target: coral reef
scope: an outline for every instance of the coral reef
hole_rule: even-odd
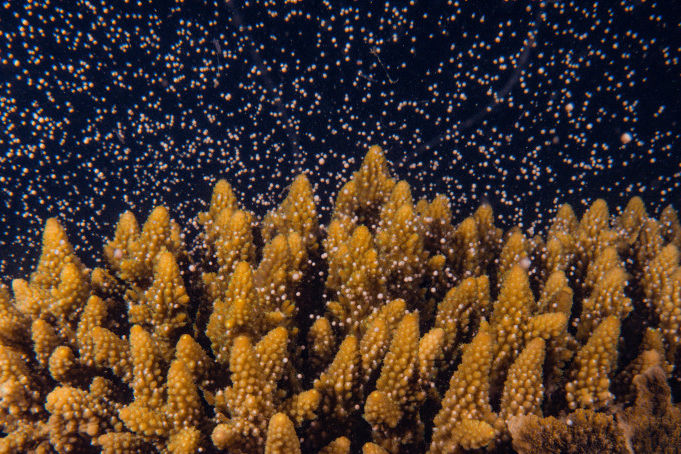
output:
[[[133,213],[124,213],[104,250],[105,266],[89,270],[76,255],[63,227],[53,218],[44,223],[41,255],[32,275],[0,289],[0,452],[135,452],[326,453],[463,452],[485,448],[488,452],[551,453],[675,453],[681,445],[681,409],[671,398],[679,389],[681,310],[680,224],[675,210],[668,206],[657,220],[646,213],[643,201],[635,198],[614,217],[603,200],[596,200],[579,219],[569,204],[559,207],[544,237],[513,228],[505,232],[495,224],[491,206],[483,205],[473,215],[455,224],[446,196],[414,202],[408,182],[394,180],[380,147],[372,146],[354,176],[340,190],[328,225],[321,227],[311,183],[304,174],[294,179],[283,202],[261,219],[241,208],[228,182],[217,182],[208,210],[198,214],[199,247],[188,248],[181,230],[165,207],[154,208],[141,229]]]

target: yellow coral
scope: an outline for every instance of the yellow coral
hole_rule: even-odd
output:
[[[29,319],[23,314],[17,308],[12,302],[8,291],[4,284],[0,284],[0,343],[5,345],[20,344],[25,344],[27,341],[27,336],[29,323]]]
[[[313,250],[317,249],[318,220],[312,188],[308,179],[305,174],[301,174],[294,179],[289,188],[287,196],[275,211],[268,212],[263,221],[263,238],[266,242],[270,241],[278,234],[287,234],[295,232],[302,238],[306,249]]]
[[[482,268],[479,259],[481,248],[481,242],[478,227],[475,218],[469,216],[459,224],[456,228],[453,241],[454,245],[449,256],[450,260],[454,265],[455,269],[465,277],[480,275]]]
[[[63,345],[56,348],[49,357],[48,365],[48,369],[52,377],[57,381],[65,384],[75,382],[79,373],[81,372],[76,358],[72,350],[68,347]]]
[[[446,257],[450,255],[453,241],[454,229],[451,223],[452,216],[449,199],[444,194],[438,194],[430,203],[425,199],[420,200],[416,205],[416,209],[422,220],[425,232],[425,247],[433,255],[439,254]]]
[[[540,296],[537,302],[537,311],[541,313],[548,312],[561,312],[569,316],[571,312],[573,301],[573,297],[574,293],[568,284],[567,278],[564,272],[560,270],[556,270],[549,275],[545,283]]]
[[[250,340],[247,336],[239,336],[234,340],[230,358],[230,366],[232,385],[224,389],[219,396],[229,417],[215,427],[212,434],[213,443],[220,449],[229,449],[238,452],[253,452],[257,446],[264,446],[266,429],[269,419],[275,412],[272,386],[265,378]]]
[[[282,408],[287,415],[292,418],[292,419],[297,426],[301,425],[305,420],[314,420],[317,416],[315,412],[318,408],[321,401],[321,394],[315,389],[311,389],[300,393],[293,396],[282,404]]]
[[[383,318],[376,318],[368,327],[360,343],[360,352],[363,376],[363,381],[368,382],[375,371],[377,371],[389,346],[389,342],[391,333],[386,322]]]
[[[169,439],[166,448],[170,454],[190,454],[198,452],[201,452],[202,448],[201,444],[203,439],[201,432],[196,427],[188,427],[190,428],[185,428],[172,435]]]
[[[150,335],[140,325],[134,325],[130,331],[130,348],[133,370],[133,375],[132,386],[135,397],[136,404],[159,409],[163,402],[164,391],[163,387],[164,383],[162,372],[161,359],[158,354],[156,346]]]
[[[518,230],[513,230],[508,236],[503,246],[499,258],[498,275],[502,283],[506,273],[515,265],[519,265],[526,269],[529,267],[530,260],[528,254],[528,246],[527,241],[522,232]]]
[[[102,325],[107,315],[107,303],[95,294],[89,297],[79,321],[76,333],[76,338],[81,360],[88,366],[94,366],[94,349],[93,331],[95,328]]]
[[[122,425],[116,414],[118,409],[111,401],[112,390],[110,382],[101,377],[97,377],[93,381],[88,391],[72,387],[58,387],[46,397],[45,408],[51,415],[48,421],[49,438],[52,445],[58,452],[67,452],[82,449],[86,446],[84,442],[83,435],[94,437],[111,430],[122,430]]]
[[[558,339],[566,334],[565,332],[567,327],[567,317],[565,313],[561,312],[554,312],[537,315],[531,318],[524,329],[526,341],[538,337],[546,340],[553,339]]]
[[[643,200],[640,197],[636,196],[630,199],[620,217],[618,217],[617,222],[618,226],[622,229],[622,236],[624,236],[626,242],[630,244],[637,240],[640,231],[648,216],[646,212]]]
[[[678,267],[680,257],[678,248],[672,244],[668,244],[646,265],[643,271],[643,278],[642,282],[647,302],[650,306],[655,308],[660,306],[662,295],[668,282]]]
[[[228,363],[232,340],[240,334],[248,334],[254,336],[259,336],[263,329],[262,324],[262,304],[253,281],[253,275],[250,265],[246,262],[240,262],[233,273],[227,290],[223,299],[216,300],[206,328],[206,334],[211,341],[211,347],[217,361],[224,364]]]
[[[177,256],[184,254],[179,225],[172,220],[168,211],[164,206],[158,206],[150,213],[140,232],[136,219],[132,213],[126,211],[119,219],[114,238],[105,245],[104,253],[109,263],[122,279],[132,281],[143,281],[152,275],[154,262],[159,252],[166,250]]]
[[[384,449],[380,446],[374,443],[369,442],[364,444],[362,449],[362,453],[365,454],[388,454],[388,451]]]
[[[448,291],[443,300],[438,304],[435,322],[435,327],[443,329],[444,333],[444,351],[450,351],[456,343],[467,334],[471,325],[475,325],[481,317],[488,315],[490,305],[489,288],[489,278],[484,275],[477,277],[469,277]]]
[[[648,327],[643,335],[643,338],[639,346],[639,353],[623,370],[619,372],[616,378],[615,383],[619,385],[617,391],[617,397],[624,400],[632,401],[635,395],[635,387],[633,381],[634,377],[644,372],[653,367],[658,367],[669,375],[672,371],[674,367],[665,360],[665,354],[664,339],[660,330]]]
[[[442,407],[434,419],[434,426],[430,452],[434,454],[438,453],[451,452],[462,441],[454,433],[454,429],[457,424],[465,420],[488,421],[492,419],[492,411],[489,401],[489,375],[492,359],[492,337],[487,323],[483,322],[473,340],[464,349],[461,363],[449,381],[449,387],[442,401]],[[488,437],[487,442],[492,441]]]
[[[390,176],[386,159],[381,148],[376,145],[369,147],[359,170],[353,174],[353,178],[340,190],[335,203],[334,217],[342,216],[350,219],[357,217],[358,223],[371,227],[376,225],[378,214],[381,206],[388,197],[396,183]]]
[[[526,415],[513,417],[508,425],[513,439],[513,448],[521,454],[549,454],[558,452],[568,454],[597,454],[601,453],[626,454],[630,453],[624,434],[612,415],[580,409],[572,413],[564,420],[559,420],[554,417],[541,418],[536,415]]]
[[[59,345],[59,340],[52,326],[42,319],[37,319],[32,324],[31,328],[33,345],[36,357],[39,363],[45,368],[47,364],[52,351]]]
[[[172,427],[172,432],[193,427],[198,427],[202,419],[203,407],[191,373],[183,361],[179,360],[174,360],[171,364],[167,376],[167,402],[164,408],[168,420]]]
[[[314,383],[314,387],[322,394],[322,410],[326,413],[332,413],[341,418],[347,416],[348,412],[352,410],[357,398],[357,389],[359,382],[359,366],[360,362],[357,338],[352,335],[348,335],[341,344],[333,361]]]
[[[349,237],[337,235],[335,239],[326,241],[329,261],[329,275],[327,279],[327,288],[336,291],[336,299],[327,304],[328,309],[335,319],[349,332],[359,333],[360,324],[385,294],[385,277],[381,270],[378,254],[373,245],[373,240],[371,234],[366,226],[358,226]]]
[[[63,231],[55,219],[47,222],[43,236],[43,251],[37,269],[33,274],[30,282],[20,279],[15,279],[12,283],[17,309],[26,316],[34,320],[40,318],[54,321],[56,333],[62,341],[75,342],[75,331],[77,322],[83,306],[88,297],[90,289],[85,270],[73,253]],[[46,251],[45,247],[53,247],[53,251]],[[55,241],[60,244],[54,246]]]
[[[584,299],[578,327],[577,336],[580,340],[584,340],[602,320],[609,316],[615,316],[619,319],[625,318],[632,309],[631,299],[626,296],[625,288],[628,276],[622,267],[614,267],[609,269],[599,281],[588,298]]]
[[[391,295],[409,300],[414,300],[422,296],[420,292],[416,292],[412,289],[418,289],[426,271],[427,253],[424,248],[424,233],[422,224],[411,203],[406,203],[398,206],[395,210],[386,210],[380,215],[384,226],[376,233],[376,242],[380,265]]]
[[[396,402],[391,399],[387,393],[376,390],[371,393],[367,398],[364,408],[364,418],[370,423],[374,425],[381,425],[390,428],[395,428],[399,422],[402,416],[402,411]]]
[[[665,373],[659,366],[652,366],[636,376],[633,380],[636,391],[635,404],[618,415],[619,420],[627,435],[629,443],[634,452],[667,453],[678,449],[681,444],[681,405],[672,405],[670,388],[667,383]]]
[[[0,423],[5,432],[11,431],[17,427],[22,419],[27,418],[32,414],[39,414],[42,410],[41,401],[43,396],[38,382],[34,379],[28,366],[28,358],[15,349],[0,344],[0,382],[2,386],[0,397],[2,401],[2,408],[0,412]]]
[[[255,352],[259,360],[260,364],[265,380],[271,383],[277,383],[281,378],[284,371],[284,365],[287,360],[287,353],[288,333],[286,329],[282,327],[278,327],[268,332],[255,346]]]
[[[92,331],[92,362],[99,367],[108,368],[126,381],[131,381],[133,374],[132,364],[129,355],[128,343],[106,328],[95,326]]]
[[[571,234],[577,230],[579,222],[571,206],[567,203],[561,205],[558,209],[550,228],[548,234],[549,237],[554,235],[558,232],[563,232]]]
[[[374,429],[372,435],[375,442],[387,449],[394,451],[398,450],[402,444],[408,444],[412,442],[416,434],[407,435],[404,430],[398,433],[392,431],[404,416],[415,418],[414,412],[420,404],[424,397],[423,393],[418,383],[419,323],[418,313],[408,313],[403,317],[396,330],[389,350],[384,359],[380,375],[376,383],[376,389],[367,397],[364,416]],[[410,426],[415,430],[419,427],[417,418]]]
[[[679,219],[677,211],[671,205],[667,205],[662,211],[660,217],[660,221],[662,228],[662,234],[667,242],[672,244],[681,249],[681,223]]]
[[[213,189],[208,211],[199,213],[197,217],[199,222],[203,225],[209,242],[212,242],[217,235],[217,221],[223,212],[230,213],[237,209],[237,201],[231,186],[226,180],[220,178],[216,183]]]
[[[48,218],[45,223],[42,239],[42,245],[41,254],[35,271],[31,276],[31,282],[38,287],[46,289],[56,287],[61,279],[60,276],[63,268],[69,264],[73,264],[78,270],[82,270],[83,266],[75,254],[72,246],[68,239],[65,231],[57,219],[53,218]]]
[[[580,349],[576,356],[574,365],[575,379],[566,385],[566,397],[571,409],[579,408],[596,409],[609,405],[613,397],[609,390],[610,383],[609,376],[616,364],[617,356],[617,346],[620,330],[620,320],[615,316],[609,316],[602,321],[591,335],[585,346]]]
[[[589,264],[585,278],[583,283],[583,287],[588,290],[592,290],[611,268],[622,268],[616,247],[611,246],[602,250],[595,260]]]
[[[413,375],[417,366],[417,359],[419,340],[418,313],[410,313],[405,315],[398,326],[389,350],[384,360],[380,376],[376,384],[376,389],[384,392],[399,405],[403,405],[408,402],[410,389],[409,381]]]
[[[289,418],[284,413],[277,413],[270,418],[267,433],[267,439],[265,447],[265,454],[295,454],[301,452],[299,442],[293,425]]]
[[[654,258],[661,250],[663,246],[663,240],[660,222],[653,218],[647,218],[643,223],[637,240],[634,244],[634,253],[639,266],[644,266]]]
[[[398,298],[388,302],[380,307],[380,308],[365,319],[366,326],[369,326],[375,319],[382,319],[386,324],[387,328],[391,333],[397,326],[406,312],[406,301],[400,298]]]
[[[203,273],[202,278],[207,288],[207,292],[213,300],[224,297],[230,277],[239,262],[253,263],[255,256],[255,250],[252,233],[252,214],[239,210],[233,211],[223,210],[219,215],[215,224],[212,242],[216,263],[218,267],[216,272]]]
[[[526,270],[519,265],[514,265],[505,275],[498,299],[494,304],[494,308],[490,320],[491,333],[494,339],[493,354],[493,382],[504,379],[506,370],[520,352],[523,342],[523,333],[535,305],[534,297],[531,290]]]
[[[668,359],[673,362],[677,351],[681,345],[681,267],[677,267],[672,275],[667,279],[661,295],[659,303],[656,307],[660,322],[660,328],[665,339],[668,351]]]
[[[491,205],[487,203],[483,203],[474,212],[473,217],[476,223],[479,239],[479,258],[481,270],[486,270],[497,254],[502,237],[503,230],[495,226],[494,215]]]
[[[350,441],[347,437],[343,437],[339,437],[320,450],[318,454],[349,454],[351,445]]]
[[[524,414],[541,414],[541,403],[543,396],[542,369],[545,353],[545,342],[540,338],[536,338],[529,342],[510,368],[505,383],[501,403],[501,417],[506,420],[512,416]]]
[[[607,204],[603,199],[597,199],[587,210],[580,221],[579,227],[576,233],[577,247],[581,267],[585,269],[591,261],[595,259],[604,248],[611,245],[613,240],[613,232],[610,231],[609,218],[609,212]]]
[[[183,363],[192,377],[193,381],[197,382],[207,383],[211,381],[208,376],[212,362],[205,350],[189,334],[183,334],[177,342],[175,349],[175,358]]]
[[[443,329],[438,328],[433,328],[420,339],[418,351],[418,365],[420,386],[425,388],[428,387],[434,388],[440,361],[441,361],[444,355],[443,347],[445,334]]]
[[[95,444],[101,446],[103,454],[134,454],[143,452],[150,449],[150,446],[144,437],[128,432],[108,432],[95,439]]]
[[[105,266],[89,270],[80,262],[58,220],[45,222],[38,266],[28,279],[14,279],[11,293],[0,284],[0,452],[72,452],[101,449],[105,453],[165,452],[181,454],[221,449],[236,453],[295,452],[347,453],[362,446],[364,452],[424,452],[429,435],[431,453],[484,449],[494,453],[508,448],[509,433],[518,451],[588,452],[589,446],[622,453],[625,437],[642,450],[658,449],[646,439],[650,434],[671,445],[678,439],[678,412],[669,401],[665,380],[678,380],[681,315],[680,225],[676,211],[668,206],[656,220],[637,197],[612,221],[604,200],[594,201],[579,222],[568,204],[559,208],[545,238],[518,227],[502,232],[488,203],[455,225],[447,196],[414,202],[409,183],[393,179],[381,149],[372,146],[360,168],[339,192],[328,228],[321,227],[311,183],[304,174],[294,179],[283,202],[261,220],[240,208],[231,187],[223,179],[216,184],[209,208],[197,218],[203,229],[187,255],[181,231],[165,207],[155,207],[141,229],[132,213],[124,212],[104,250]],[[627,335],[615,378],[620,324]],[[629,333],[644,333],[642,341]]]
[[[267,328],[288,324],[294,316],[296,311],[294,289],[303,276],[303,260],[306,255],[302,239],[298,233],[294,232],[287,235],[279,234],[264,246],[261,261],[253,275],[254,284],[258,289],[261,297]]]
[[[335,339],[331,325],[328,319],[324,317],[318,317],[308,331],[308,343],[310,350],[310,358],[315,369],[330,362],[333,356],[333,349],[335,346]]]
[[[151,330],[154,338],[159,344],[159,348],[164,350],[166,359],[169,355],[171,347],[175,340],[174,334],[184,327],[188,321],[187,307],[189,300],[179,268],[174,257],[170,252],[163,250],[157,254],[154,263],[153,281],[150,286],[146,289],[138,303],[131,302],[129,306],[129,318],[131,323],[140,324]]]
[[[494,428],[489,424],[484,421],[469,419],[464,419],[456,424],[453,428],[452,433],[452,439],[456,445],[466,450],[470,450],[483,448],[488,445],[494,438],[496,433]]]

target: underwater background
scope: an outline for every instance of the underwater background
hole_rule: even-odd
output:
[[[77,251],[91,267],[120,214],[125,208],[141,215],[160,203],[191,233],[191,221],[209,198],[210,188],[218,178],[226,178],[249,210],[262,214],[283,198],[284,190],[298,172],[307,171],[319,199],[320,211],[328,216],[332,195],[357,167],[369,144],[381,145],[398,176],[411,182],[418,196],[445,193],[451,198],[456,219],[487,200],[505,225],[544,226],[561,202],[571,202],[578,213],[599,196],[621,207],[632,195],[640,195],[653,212],[679,200],[681,168],[680,136],[681,102],[681,10],[676,1],[489,1],[334,2],[272,1],[75,1],[71,2],[7,1],[0,6],[0,273],[5,279],[25,274],[36,261],[40,228],[47,217],[57,215],[73,239]]]

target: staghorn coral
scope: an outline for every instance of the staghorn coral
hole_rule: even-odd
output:
[[[259,337],[264,329],[263,324],[262,301],[254,286],[252,269],[247,262],[240,262],[232,273],[229,285],[221,299],[215,301],[205,332],[211,342],[212,351],[217,361],[223,364],[229,364],[229,354],[232,347],[232,340],[241,334],[248,334],[253,337]]]
[[[386,294],[386,279],[381,271],[378,253],[373,244],[373,238],[368,228],[362,225],[355,228],[349,236],[338,221],[334,221],[329,228],[329,235],[325,243],[329,266],[329,272],[326,285],[328,289],[336,292],[336,298],[327,304],[330,315],[349,332],[356,332],[361,329],[360,324],[374,308],[376,301]]]
[[[390,348],[384,359],[380,375],[376,383],[376,390],[367,396],[364,408],[364,417],[372,426],[372,437],[376,443],[391,452],[401,451],[402,445],[412,446],[420,442],[419,437],[423,434],[422,424],[418,415],[418,410],[426,396],[421,387],[423,381],[428,381],[428,374],[432,375],[427,364],[422,364],[427,361],[425,351],[428,347],[422,346],[433,341],[428,339],[421,344],[419,340],[418,313],[407,313],[396,328]],[[436,339],[434,347],[437,352],[438,343]]]
[[[157,254],[165,249],[177,257],[183,256],[184,252],[179,225],[172,220],[168,211],[164,206],[158,206],[151,212],[140,231],[136,218],[130,211],[122,214],[117,225],[114,238],[104,246],[104,255],[112,269],[121,279],[129,281],[142,282],[150,278],[153,272],[153,265]]]
[[[336,198],[334,213],[334,217],[358,224],[374,227],[378,221],[378,216],[382,206],[389,196],[396,182],[390,175],[387,161],[380,147],[376,146],[370,146],[359,170],[353,174],[353,178],[341,188]]]
[[[677,266],[674,271],[665,284],[660,296],[660,300],[656,307],[660,322],[659,324],[666,342],[666,346],[668,354],[668,360],[673,363],[681,342],[681,267]]]
[[[627,274],[623,267],[618,264],[617,253],[610,247],[604,250],[595,261],[590,264],[587,274],[586,285],[594,285],[588,297],[584,299],[577,332],[577,337],[581,340],[585,340],[601,321],[607,317],[613,315],[620,319],[624,319],[632,309],[631,301],[624,292],[627,280]]]
[[[268,213],[262,223],[262,235],[265,242],[269,241],[278,234],[286,234],[295,232],[303,238],[303,242],[307,250],[314,250],[318,247],[317,238],[319,230],[318,225],[318,218],[315,206],[314,195],[309,181],[305,174],[300,174],[290,185],[287,196],[281,203],[277,209]]]
[[[610,383],[609,376],[616,365],[617,355],[617,347],[620,331],[620,320],[615,316],[610,316],[600,323],[587,342],[578,352],[573,364],[574,379],[566,385],[566,396],[570,409],[581,408],[597,409],[608,406],[613,397],[609,390]]]
[[[388,200],[381,210],[379,223],[376,233],[375,240],[379,264],[390,296],[394,298],[403,298],[413,306],[417,300],[423,298],[421,284],[427,271],[425,266],[428,262],[428,254],[424,247],[425,233],[422,222],[413,205],[407,182],[400,181],[394,187]]]
[[[667,205],[660,214],[660,221],[662,225],[662,234],[666,242],[674,245],[678,248],[681,247],[681,223],[680,223],[677,211],[671,205]]]
[[[298,439],[292,422],[284,413],[277,413],[271,417],[268,426],[265,450],[265,454],[296,454],[301,452]]]
[[[153,280],[150,286],[140,295],[129,302],[129,321],[152,330],[152,334],[159,347],[168,353],[171,349],[171,342],[176,339],[178,331],[185,327],[188,321],[187,307],[189,300],[178,266],[173,255],[165,249],[156,255],[154,262]]]
[[[505,272],[498,299],[493,306],[493,311],[490,318],[490,324],[494,340],[493,349],[494,370],[501,372],[507,368],[522,348],[523,332],[535,305],[527,273],[520,265],[514,265],[511,269]]]
[[[541,414],[541,403],[543,396],[542,369],[545,353],[545,342],[540,338],[535,338],[529,343],[518,357],[509,370],[501,402],[501,418],[506,419],[518,415]]]
[[[449,381],[449,387],[442,400],[442,407],[434,419],[434,430],[430,450],[432,454],[449,452],[464,444],[474,448],[484,447],[492,441],[494,436],[494,431],[490,424],[493,418],[492,409],[489,403],[489,378],[492,359],[492,350],[493,340],[487,323],[483,322],[472,342],[465,347],[461,363]]]
[[[39,262],[29,279],[14,279],[11,290],[0,286],[0,452],[234,452],[238,453],[463,452],[484,448],[491,452],[628,452],[629,448],[665,453],[663,443],[678,443],[678,410],[668,395],[679,379],[680,268],[678,216],[669,207],[655,220],[640,199],[633,199],[619,217],[611,219],[605,201],[595,201],[579,219],[569,205],[560,206],[544,238],[515,227],[506,232],[495,226],[493,209],[486,203],[456,225],[446,196],[414,203],[409,183],[393,178],[380,148],[371,146],[360,168],[338,193],[328,227],[320,227],[315,195],[306,175],[295,178],[283,202],[261,220],[241,208],[230,186],[222,179],[215,186],[209,208],[198,216],[200,247],[187,251],[182,231],[164,207],[155,207],[140,230],[133,213],[123,213],[104,251],[106,266],[89,270],[76,255],[62,226],[54,219],[46,220]]]
[[[447,292],[442,301],[438,304],[435,322],[435,327],[443,329],[445,338],[443,348],[448,352],[452,350],[459,340],[464,339],[471,329],[476,327],[482,317],[488,315],[490,306],[489,287],[489,278],[484,275],[477,277],[468,277]]]
[[[314,388],[319,391],[323,398],[321,405],[321,409],[324,413],[329,414],[339,419],[343,419],[354,410],[360,399],[358,391],[359,380],[358,375],[360,371],[359,364],[360,360],[356,336],[348,335],[340,345],[338,351],[329,367],[314,381]]]
[[[216,224],[217,233],[212,243],[215,259],[218,267],[216,272],[203,272],[202,278],[206,286],[206,291],[213,299],[217,299],[226,289],[232,273],[238,263],[243,262],[253,263],[255,254],[252,232],[253,219],[250,213],[240,210],[230,211],[226,209],[221,212]],[[207,235],[207,245],[210,240]]]

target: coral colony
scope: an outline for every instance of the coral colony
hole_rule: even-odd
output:
[[[681,36],[677,0],[350,0],[7,0],[0,3],[0,453],[459,454],[681,454],[681,150]]]
[[[292,183],[284,200],[261,220],[242,208],[226,180],[216,183],[208,211],[198,213],[203,247],[189,254],[179,226],[162,205],[152,210],[141,228],[132,212],[122,213],[112,238],[104,246],[105,267],[85,268],[58,221],[47,219],[42,236],[42,253],[32,275],[0,290],[0,357],[2,452],[70,452],[391,453],[407,452],[452,453],[484,448],[489,452],[550,453],[673,453],[681,444],[681,408],[671,403],[669,383],[678,383],[681,312],[681,227],[676,210],[668,205],[658,218],[650,216],[640,198],[632,198],[619,216],[611,217],[607,203],[598,199],[578,218],[570,205],[560,206],[545,236],[531,235],[516,226],[506,232],[496,226],[491,206],[481,205],[472,215],[454,224],[448,198],[442,195],[414,201],[409,183],[395,180],[381,149],[372,145],[360,167],[337,193],[328,225],[320,226],[309,177],[301,173]]]

